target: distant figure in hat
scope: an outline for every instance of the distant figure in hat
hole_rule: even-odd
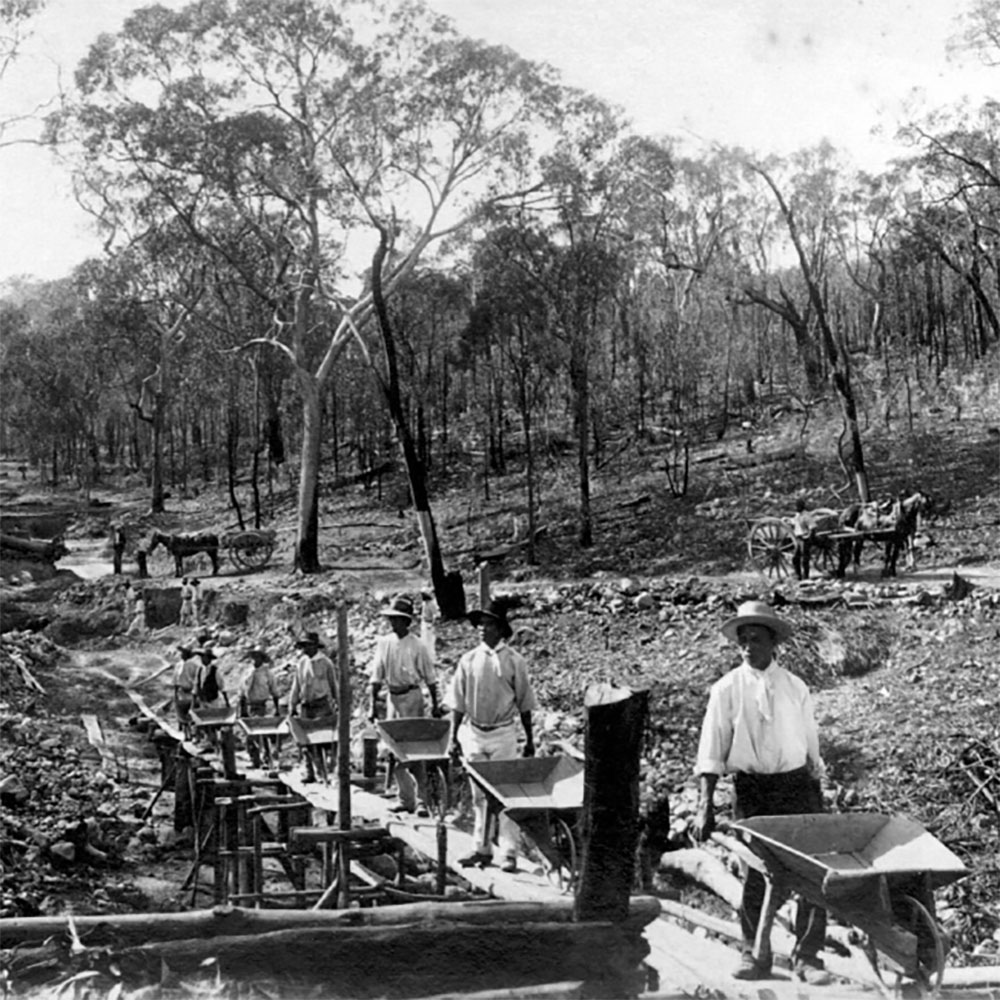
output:
[[[273,702],[275,716],[279,714],[279,698],[276,684],[271,666],[271,657],[262,645],[256,645],[248,651],[245,658],[253,662],[253,669],[243,685],[240,700],[241,715],[261,718],[268,716],[268,701]],[[261,762],[259,739],[250,737],[247,744],[247,748],[253,767],[259,767]],[[270,746],[265,736],[265,749],[270,760]]]
[[[297,714],[307,720],[336,714],[338,677],[333,663],[323,652],[324,647],[317,632],[309,631],[295,644],[302,652],[295,664],[292,685],[289,693],[288,716]],[[306,770],[305,781],[310,782],[316,781],[313,755],[311,746],[304,755]]]
[[[524,757],[534,756],[532,712],[537,706],[524,657],[506,644],[513,634],[504,603],[492,600],[486,608],[469,612],[468,620],[480,629],[481,643],[462,656],[452,678],[447,701],[452,710],[452,753],[469,761],[517,758],[517,721],[519,717],[525,734]],[[475,850],[458,861],[464,867],[492,864],[491,832],[488,828],[488,805],[485,793],[476,782],[472,782]],[[499,818],[499,840],[503,859],[501,870],[512,873],[517,870],[516,841],[510,820],[503,813]]]
[[[440,715],[437,679],[432,659],[426,644],[410,631],[415,612],[413,602],[408,596],[399,596],[379,614],[387,618],[391,631],[378,637],[370,667],[371,695],[370,720],[375,721],[378,716],[378,701],[383,684],[388,688],[386,719],[425,717],[426,711],[423,687],[427,687],[431,699],[432,715]],[[399,803],[389,808],[393,812],[415,812],[419,816],[429,815],[426,767],[422,761],[413,764],[397,765],[395,774],[399,792]]]
[[[196,650],[196,654],[201,660],[195,694],[195,708],[214,708],[229,707],[230,703],[228,694],[220,682],[216,662],[217,658],[214,649],[206,643]]]
[[[775,662],[776,647],[793,634],[793,626],[762,601],[747,601],[721,627],[722,634],[739,646],[742,662],[712,686],[702,728],[695,770],[699,777],[699,804],[694,833],[698,840],[707,839],[714,827],[714,791],[720,775],[733,773],[735,788],[734,819],[763,815],[787,815],[823,812],[821,781],[825,774],[810,692],[803,681]],[[826,911],[800,899],[795,924],[796,949],[795,974],[810,985],[826,985],[832,980],[818,956],[825,942]],[[741,963],[732,975],[743,980],[768,979],[771,973],[770,953],[755,961],[753,951],[765,890],[764,876],[752,868],[746,874],[740,918],[743,939]]]
[[[180,659],[175,667],[173,678],[173,692],[175,712],[178,724],[188,739],[191,735],[191,726],[190,711],[193,705],[198,678],[200,661],[195,655],[195,649],[188,644],[180,644],[176,647]]]

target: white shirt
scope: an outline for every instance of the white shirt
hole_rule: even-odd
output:
[[[483,642],[462,656],[451,681],[447,702],[451,708],[468,716],[469,722],[482,726],[495,727],[514,722],[518,714],[536,710],[537,704],[529,679],[525,657],[501,641],[493,650]]]
[[[823,777],[825,769],[819,750],[818,735],[810,692],[804,681],[772,662],[765,670],[759,671],[744,663],[731,671],[713,685],[702,727],[695,770],[699,774],[722,774],[736,772],[767,774],[781,773],[807,766],[814,776]]]
[[[386,683],[391,689],[418,686],[423,683],[430,687],[436,684],[437,679],[428,649],[421,639],[410,633],[400,637],[393,633],[387,633],[378,637],[370,669],[370,682],[379,684]]]

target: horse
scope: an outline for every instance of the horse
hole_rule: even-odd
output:
[[[893,503],[890,516],[891,520],[892,534],[886,543],[883,576],[897,576],[897,561],[901,553],[906,552],[906,568],[912,570],[916,562],[916,550],[915,539],[920,527],[922,515],[930,513],[931,503],[929,496],[918,489],[908,496],[901,492]]]
[[[896,576],[898,558],[901,552],[906,552],[906,567],[911,570],[915,564],[916,539],[922,514],[929,513],[931,502],[927,495],[918,490],[908,496],[904,493],[899,494],[894,500],[852,504],[841,514],[841,529],[851,529],[857,532],[887,532],[884,549],[882,577]],[[839,545],[837,576],[844,577],[849,563],[853,563],[855,576],[859,570],[860,557],[865,537],[842,539]]]
[[[856,502],[849,505],[840,515],[838,527],[842,530],[851,530],[855,532],[865,532],[874,531],[886,526],[886,519],[891,511],[891,505],[883,502],[872,502],[864,503]],[[841,539],[838,545],[838,563],[836,573],[837,578],[844,578],[848,565],[852,563],[855,577],[859,570],[861,553],[865,539],[862,534],[857,537]]]
[[[184,577],[183,558],[203,552],[210,557],[213,569],[212,575],[217,575],[219,568],[219,537],[211,533],[201,533],[193,535],[169,535],[159,532],[153,532],[146,554],[150,556],[160,543],[173,555],[175,563],[175,576]]]

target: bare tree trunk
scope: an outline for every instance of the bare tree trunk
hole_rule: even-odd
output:
[[[751,165],[752,169],[763,178],[775,196],[797,254],[801,272],[808,288],[811,304],[815,310],[827,356],[832,368],[833,381],[841,407],[846,429],[851,439],[850,465],[860,500],[866,503],[869,499],[869,488],[856,406],[850,376],[850,364],[848,352],[842,349],[830,325],[824,297],[814,275],[801,242],[794,216],[776,184],[767,172],[759,166]]]
[[[443,616],[447,618],[461,618],[465,612],[465,600],[460,575],[446,572],[434,521],[430,507],[425,468],[419,457],[403,406],[394,336],[382,289],[382,268],[388,249],[388,236],[384,228],[380,227],[380,241],[373,258],[372,273],[372,294],[387,372],[387,378],[378,377],[394,425],[406,468],[413,503],[437,602]]]
[[[321,420],[320,390],[315,380],[307,372],[299,371],[299,379],[302,396],[302,448],[300,462],[298,496],[298,522],[295,555],[295,567],[303,573],[314,573],[320,570],[318,551],[318,481],[320,464]]]

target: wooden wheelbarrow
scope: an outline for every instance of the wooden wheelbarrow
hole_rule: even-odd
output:
[[[243,732],[249,745],[251,741],[258,743],[263,753],[263,759],[267,769],[276,768],[281,746],[281,738],[290,732],[288,721],[285,716],[243,716],[238,721],[239,727]]]
[[[337,730],[337,718],[331,715],[308,719],[295,716],[288,717],[288,727],[293,739],[303,752],[312,759],[318,776],[324,784],[329,784],[330,769],[327,765],[327,753],[331,762],[336,762],[338,741]]]
[[[730,831],[750,850],[745,860],[764,874],[767,888],[753,956],[759,961],[768,949],[771,926],[779,906],[792,891],[824,909],[841,922],[854,925],[868,936],[866,952],[880,981],[880,966],[916,982],[921,989],[940,988],[949,941],[934,917],[934,891],[969,874],[961,860],[918,823],[905,817],[870,813],[758,816],[731,823]]]
[[[422,763],[426,764],[429,791],[434,801],[426,803],[430,807],[434,807],[442,818],[450,807],[450,762],[449,751],[451,724],[449,720],[430,717],[415,717],[377,721],[376,727],[383,742],[399,764]]]

